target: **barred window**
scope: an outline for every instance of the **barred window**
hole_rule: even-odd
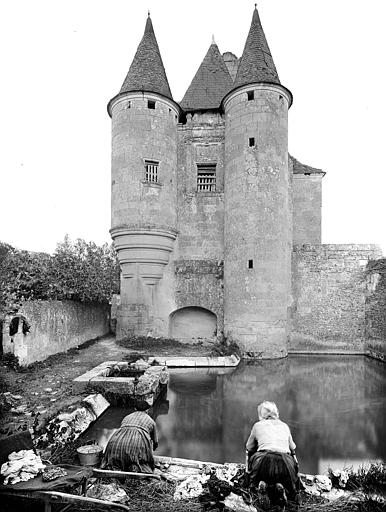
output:
[[[216,191],[216,164],[197,164],[197,192],[204,191]]]
[[[158,183],[158,170],[159,162],[155,161],[147,160],[145,160],[145,181],[147,182]]]

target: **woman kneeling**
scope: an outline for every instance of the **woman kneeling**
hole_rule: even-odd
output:
[[[287,496],[291,500],[296,501],[299,487],[298,470],[298,464],[295,453],[296,446],[294,442],[288,425],[279,419],[279,414],[276,403],[265,401],[258,405],[258,415],[259,421],[254,424],[247,442],[246,447],[249,457],[248,470],[251,482],[261,490],[274,487],[279,498],[286,500]]]
[[[137,402],[136,407],[136,411],[126,416],[122,421],[120,428],[117,429],[110,439],[105,450],[101,465],[102,468],[146,473],[152,473],[155,467],[154,463],[153,450],[157,449],[158,443],[157,432],[155,423],[145,411],[150,406],[145,402]]]

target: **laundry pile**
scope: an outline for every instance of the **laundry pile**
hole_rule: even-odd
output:
[[[211,475],[199,474],[197,475],[192,475],[178,485],[175,491],[174,496],[174,500],[177,500],[193,498],[200,496],[204,491],[203,486],[209,479]]]
[[[218,466],[211,467],[207,465],[202,473],[191,475],[180,483],[176,488],[174,495],[174,500],[186,499],[200,497],[200,501],[205,502],[221,502],[232,492],[239,494],[243,494],[243,490],[238,477],[245,472],[239,464],[226,464],[220,467]]]
[[[12,453],[8,455],[8,462],[2,464],[0,472],[4,479],[4,484],[15,484],[19,482],[27,481],[35,477],[47,467],[42,462],[41,458],[35,454],[33,450],[20,450],[20,451]]]
[[[121,487],[115,482],[109,484],[105,483],[101,483],[95,482],[87,491],[86,496],[92,498],[104,500],[116,503],[128,503],[129,497],[125,490]]]

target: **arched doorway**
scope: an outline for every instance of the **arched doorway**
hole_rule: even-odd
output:
[[[215,338],[217,331],[217,318],[214,313],[204,308],[191,306],[175,310],[170,316],[169,326],[170,338],[182,339]]]

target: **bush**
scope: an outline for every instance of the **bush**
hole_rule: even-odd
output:
[[[17,371],[18,370],[20,369],[19,361],[18,357],[13,354],[14,353],[5,353],[1,355],[0,359],[0,363],[7,367]]]
[[[114,293],[119,293],[120,268],[116,253],[112,245],[106,244],[98,246],[93,242],[86,242],[80,239],[73,242],[66,236],[63,243],[58,244],[52,259],[50,286],[50,298],[69,299],[91,302],[108,302]]]
[[[0,243],[0,318],[6,314],[13,314],[17,312],[23,301],[32,300],[77,300],[87,302],[108,302],[114,293],[118,293],[120,276],[119,263],[112,245],[106,244],[98,246],[93,242],[89,242],[79,239],[73,242],[66,236],[63,242],[58,244],[54,255],[17,250],[8,244]]]
[[[214,343],[211,349],[210,355],[215,357],[218,356],[225,356],[236,355],[240,356],[241,352],[239,347],[235,341],[231,339],[228,339],[224,336],[222,336]]]

